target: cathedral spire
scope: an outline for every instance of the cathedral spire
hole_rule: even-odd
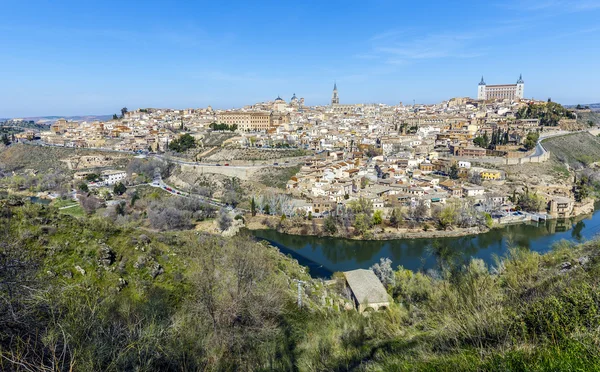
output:
[[[482,75],[481,80],[479,84],[480,85],[486,85],[485,80],[484,82],[484,78]]]
[[[335,81],[334,84],[334,85],[331,102],[332,105],[337,104],[339,104],[339,98],[337,89],[337,85]]]

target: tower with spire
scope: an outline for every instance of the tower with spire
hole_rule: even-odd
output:
[[[524,81],[522,78],[522,74],[520,74],[519,78],[517,81],[516,86],[517,84],[516,90],[516,94],[515,94],[517,98],[522,99],[524,98]]]
[[[334,83],[333,92],[332,94],[331,105],[339,104],[339,98],[338,94],[337,85],[335,81]]]
[[[482,75],[480,83],[478,85],[478,100],[485,100],[486,98],[486,84],[484,80],[484,78]]]

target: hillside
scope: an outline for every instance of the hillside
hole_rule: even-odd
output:
[[[589,125],[591,121],[592,125],[600,125],[600,111],[592,111],[586,112],[580,111],[578,112],[577,113],[578,117],[577,118],[578,123]]]
[[[578,246],[562,243],[544,256],[516,247],[490,271],[480,259],[461,263],[443,246],[431,247],[439,269],[428,274],[383,266],[380,276],[393,300],[389,310],[361,315],[353,310],[343,310],[348,303],[346,288],[337,273],[331,286],[309,278],[300,266],[274,249],[242,235],[231,239],[194,232],[162,233],[116,226],[112,220],[101,218],[75,218],[59,214],[56,208],[30,204],[21,205],[15,198],[0,201],[0,327],[0,370],[25,370],[124,371],[238,370],[357,371],[419,370],[428,371],[599,370],[600,316],[600,242],[589,242]],[[295,305],[296,279],[305,280],[302,310]]]
[[[95,150],[66,148],[54,147],[45,147],[21,144],[15,144],[0,150],[0,169],[7,171],[17,171],[25,169],[33,169],[42,172],[52,169],[66,171],[68,167],[63,160],[75,156],[102,154],[103,152]],[[115,153],[111,152],[109,154],[113,157]],[[127,157],[127,155],[118,154],[123,157]]]
[[[578,169],[589,165],[600,160],[600,138],[592,135],[587,132],[581,132],[563,136],[550,138],[543,141],[543,146],[551,153],[552,157],[563,163],[567,164],[571,167]]]

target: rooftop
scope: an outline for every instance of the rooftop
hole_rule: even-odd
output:
[[[368,303],[373,304],[388,302],[388,295],[383,285],[372,270],[362,269],[355,270],[344,272],[344,275],[355,297],[359,304],[364,304]]]

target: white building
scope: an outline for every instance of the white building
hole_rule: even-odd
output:
[[[478,100],[489,100],[496,99],[505,100],[505,99],[513,101],[523,99],[524,95],[524,82],[521,75],[515,84],[493,85],[487,85],[484,80],[483,75],[478,87]]]
[[[119,182],[120,182],[126,178],[127,174],[125,171],[113,170],[106,170],[108,171],[103,171],[101,175],[102,179],[106,185],[113,185]]]

